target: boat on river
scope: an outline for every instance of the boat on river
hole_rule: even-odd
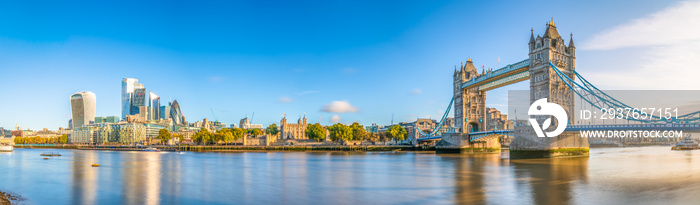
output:
[[[57,153],[49,152],[51,153],[43,153],[39,156],[52,156],[50,157],[57,156],[62,156],[61,154]]]
[[[11,144],[3,143],[1,144],[0,145],[0,152],[12,152],[13,150],[13,146]]]
[[[672,148],[672,150],[695,150],[700,149],[700,147],[696,141],[687,136],[688,137],[686,137],[679,141],[681,142],[675,144]]]
[[[140,151],[153,152],[160,152],[160,150],[156,148],[150,147],[142,150]]]

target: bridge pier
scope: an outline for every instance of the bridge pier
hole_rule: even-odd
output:
[[[463,154],[478,153],[500,153],[501,149],[501,145],[498,139],[498,135],[494,135],[494,137],[487,137],[480,139],[477,141],[470,141],[469,134],[465,133],[443,133],[441,141],[437,143],[436,148],[436,154],[457,153]]]
[[[510,159],[550,158],[557,157],[589,156],[589,144],[587,139],[581,137],[579,132],[565,132],[555,137],[538,137],[531,126],[519,126],[515,128],[515,139],[511,142],[509,150],[510,155]]]

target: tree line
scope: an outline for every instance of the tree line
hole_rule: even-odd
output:
[[[327,128],[329,132],[329,138],[333,141],[365,141],[382,142],[392,140],[402,141],[406,138],[407,131],[398,125],[391,126],[386,132],[374,133],[367,132],[362,125],[356,122],[349,126],[339,123],[337,123]],[[256,136],[266,134],[275,135],[279,134],[279,130],[276,124],[272,124],[263,130],[255,128],[250,129],[234,128],[224,128],[213,133],[203,127],[192,136],[192,141],[198,144],[228,144],[238,140],[247,135]],[[58,137],[17,137],[13,140],[15,144],[67,144],[68,140],[68,136],[64,134]],[[319,141],[325,140],[326,136],[326,129],[318,123],[308,125],[305,132],[309,139],[315,139]],[[168,129],[160,129],[157,138],[164,144],[171,139],[175,139],[181,142],[185,139],[182,135],[172,134]]]
[[[261,129],[254,128],[250,129],[236,128],[224,128],[215,132],[210,132],[207,128],[202,128],[192,136],[192,141],[196,143],[201,145],[216,144],[228,144],[241,139],[246,135],[257,136],[265,134]]]
[[[67,144],[68,140],[68,136],[65,134],[62,135],[57,137],[41,137],[37,136],[31,137],[15,137],[14,139],[14,143],[17,144]]]
[[[387,131],[377,133],[371,132],[367,132],[363,126],[356,122],[355,122],[349,126],[339,123],[333,125],[328,127],[329,137],[331,141],[363,141],[382,142],[392,140],[396,140],[398,141],[405,140],[407,132],[403,127],[396,125],[389,127]],[[322,142],[326,137],[326,130],[318,123],[315,124],[309,124],[306,129],[306,135],[311,139],[315,139]]]

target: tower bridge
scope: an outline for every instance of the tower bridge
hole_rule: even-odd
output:
[[[439,140],[438,147],[454,149],[474,148],[475,142],[486,143],[486,146],[500,147],[496,136],[509,135],[516,137],[510,145],[511,158],[550,157],[561,155],[587,155],[589,145],[587,139],[580,137],[579,130],[632,129],[648,128],[681,121],[699,125],[680,125],[673,129],[686,129],[696,131],[700,130],[700,111],[681,116],[673,119],[667,119],[657,116],[644,120],[638,120],[642,124],[623,127],[608,125],[597,125],[591,126],[575,125],[574,98],[576,95],[594,108],[629,108],[631,107],[604,93],[576,72],[576,50],[572,33],[567,45],[557,30],[554,21],[549,21],[543,34],[535,36],[532,29],[528,47],[528,58],[505,66],[496,70],[484,69],[479,73],[470,58],[455,69],[453,76],[453,96],[437,128],[428,134],[418,129],[412,137],[413,142]],[[517,126],[512,130],[486,130],[486,95],[488,91],[528,80],[530,85],[530,104],[539,99],[547,98],[548,102],[560,105],[567,114],[569,124],[565,132],[555,137],[538,137],[531,126]],[[443,133],[439,132],[451,109],[454,109],[454,117],[455,125],[451,132]],[[542,122],[552,116],[537,116],[537,122]],[[555,117],[552,122],[557,123]],[[567,152],[574,149],[574,153]],[[670,129],[667,125],[664,129]],[[576,82],[577,77],[580,83]]]

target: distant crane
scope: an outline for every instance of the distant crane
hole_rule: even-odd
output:
[[[218,118],[215,114],[212,108],[210,106],[210,109],[212,113],[212,115],[213,115],[215,119],[215,123],[216,123],[220,122],[218,120]]]

